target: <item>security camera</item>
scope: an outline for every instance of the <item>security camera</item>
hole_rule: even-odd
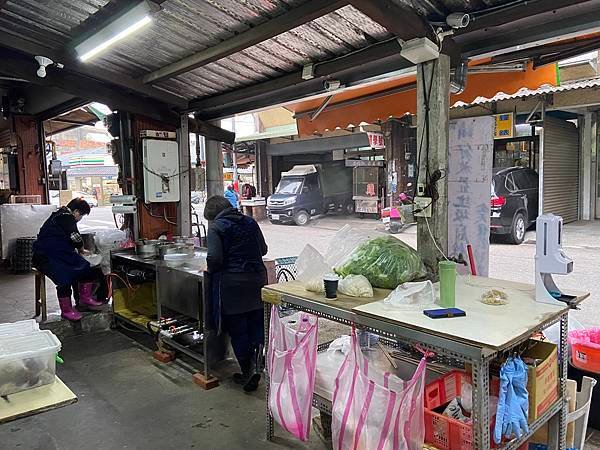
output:
[[[49,58],[42,56],[35,56],[35,60],[38,62],[39,66],[37,73],[38,77],[43,78],[46,76],[46,67],[55,63]]]
[[[325,80],[324,83],[324,89],[329,92],[337,90],[341,88],[342,86],[340,80]]]
[[[446,22],[450,27],[455,28],[463,28],[467,27],[470,21],[470,15],[465,13],[459,12],[456,13],[452,13],[446,17]]]

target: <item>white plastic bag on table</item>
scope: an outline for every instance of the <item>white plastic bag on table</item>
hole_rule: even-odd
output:
[[[373,297],[373,289],[370,283],[367,278],[361,275],[349,275],[339,281],[338,287],[338,291],[343,294],[348,296],[355,297]]]
[[[272,418],[287,431],[303,441],[308,441],[311,424],[311,411],[315,380],[318,338],[318,317],[305,313],[298,313],[284,318],[280,317],[277,307],[273,306],[271,312],[269,343],[267,358],[267,366],[269,377],[269,394],[268,403]]]
[[[363,230],[357,230],[346,224],[332,237],[325,255],[325,260],[328,265],[335,268],[348,260],[351,255],[360,245],[376,236],[375,232],[367,232]]]
[[[389,294],[384,300],[385,305],[392,309],[399,309],[410,310],[418,308],[424,308],[435,305],[435,294],[432,282],[428,280],[421,282],[411,282],[400,285]]]
[[[315,248],[308,244],[304,248],[298,257],[296,264],[298,274],[296,279],[301,282],[302,282],[306,290],[319,293],[324,293],[324,284],[323,277],[324,275],[333,271],[331,266],[326,263],[323,257]]]
[[[116,229],[100,229],[98,230],[94,230],[95,235],[94,240],[97,250],[101,256],[100,266],[105,276],[110,272],[110,251],[121,248],[121,244],[127,239],[127,235],[124,231]]]
[[[339,450],[353,449],[374,450],[421,450],[424,442],[424,403],[423,396],[426,364],[425,357],[421,360],[412,378],[406,382],[391,373],[381,371],[370,366],[359,346],[355,331],[353,329],[351,351],[347,356],[337,376],[332,408],[332,440],[333,448]]]

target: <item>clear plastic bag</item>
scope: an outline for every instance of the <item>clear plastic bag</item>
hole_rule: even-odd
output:
[[[427,307],[435,305],[435,294],[433,284],[428,280],[426,281],[405,283],[400,285],[389,294],[384,300],[384,304],[393,309],[403,309],[410,310],[419,308],[424,309]]]
[[[508,296],[505,292],[498,289],[490,289],[482,294],[480,301],[487,305],[498,306],[502,306],[508,304],[509,300]]]
[[[362,244],[377,236],[373,233],[367,233],[363,231],[359,231],[346,224],[333,237],[330,242],[327,250],[325,254],[325,260],[327,264],[334,268],[346,262],[354,251]]]
[[[297,280],[303,283],[305,289],[312,292],[324,293],[324,285],[323,276],[328,273],[332,273],[332,268],[325,262],[324,258],[315,248],[310,245],[306,245],[298,257],[296,262],[297,272],[298,270]]]
[[[337,273],[344,277],[351,274],[358,275],[364,275],[374,287],[390,289],[395,289],[398,285],[425,277],[427,273],[421,258],[413,248],[393,236],[380,236],[371,239],[363,240],[349,255],[346,259],[334,266]]]
[[[343,294],[352,297],[361,297],[368,298],[373,297],[373,289],[370,283],[367,278],[361,275],[348,275],[348,276],[340,280],[338,286],[338,291]]]

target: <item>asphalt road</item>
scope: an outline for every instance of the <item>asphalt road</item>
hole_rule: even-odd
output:
[[[564,229],[564,252],[574,260],[574,272],[568,275],[555,277],[559,287],[592,293],[591,298],[584,303],[580,311],[574,311],[572,315],[586,326],[600,326],[600,247],[600,221],[588,223],[582,222],[566,225]],[[313,220],[305,228],[289,225],[274,225],[268,222],[262,222],[261,226],[269,247],[269,257],[297,256],[301,251],[308,242],[321,252],[326,250],[332,236],[346,223],[350,223],[353,227],[369,231],[383,232],[381,223],[374,220],[364,220],[340,216],[328,216]],[[535,232],[528,232],[525,243],[519,246],[496,243],[492,243],[490,249],[490,277],[530,283],[534,281]],[[91,214],[80,222],[80,228],[97,227],[114,227],[114,222],[109,207],[93,208]],[[416,227],[396,236],[416,248]],[[198,212],[201,213],[201,206],[196,205]]]

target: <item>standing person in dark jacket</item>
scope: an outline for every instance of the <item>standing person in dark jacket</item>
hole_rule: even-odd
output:
[[[227,198],[218,195],[207,199],[203,215],[209,222],[207,240],[208,244],[207,265],[212,278],[212,298],[213,316],[217,329],[226,331],[230,336],[233,349],[242,372],[234,375],[234,380],[239,384],[244,384],[244,390],[248,392],[256,390],[260,379],[260,362],[264,335],[263,306],[261,296],[261,289],[267,282],[267,273],[262,257],[267,254],[268,249],[261,231],[255,220],[242,214],[232,206]]]
[[[81,314],[73,308],[71,300],[72,291],[71,286],[74,282],[79,282],[79,305],[95,310],[100,309],[103,304],[95,300],[92,296],[93,286],[92,282],[97,276],[86,259],[81,256],[84,252],[83,240],[77,228],[77,223],[86,215],[90,213],[90,206],[85,200],[78,198],[70,201],[66,207],[62,207],[51,215],[42,226],[40,230],[33,248],[32,264],[38,270],[47,276],[55,283],[62,317],[71,321],[81,320]]]

